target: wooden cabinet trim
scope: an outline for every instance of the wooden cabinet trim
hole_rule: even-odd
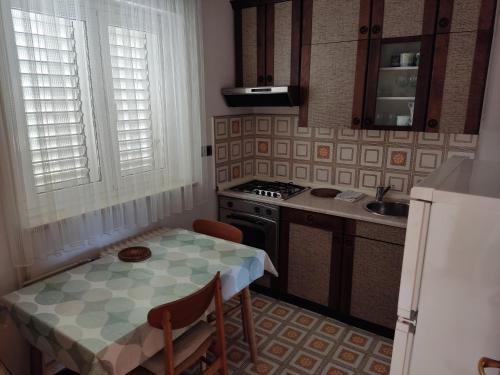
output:
[[[352,272],[353,268],[354,246],[354,237],[350,236],[345,236],[344,238],[342,256],[342,268],[341,281],[340,304],[340,312],[346,315],[350,315],[350,310],[352,287]]]
[[[451,29],[451,20],[453,12],[453,8],[454,0],[440,0],[438,15],[436,21],[436,33],[441,34],[445,33],[449,33]]]
[[[384,6],[385,0],[373,0],[372,5],[371,18],[370,39],[381,39],[383,34],[384,14]]]
[[[274,4],[269,4],[265,6],[265,61],[264,84],[266,86],[272,86],[274,82],[274,33],[275,19]]]
[[[257,86],[265,86],[266,84],[265,80],[266,70],[266,39],[267,35],[266,30],[266,6],[262,5],[257,7]]]
[[[360,129],[362,126],[364,106],[365,85],[367,81],[369,46],[369,40],[360,40],[358,42],[356,62],[356,68],[354,86],[352,117],[351,128],[356,129]]]
[[[290,86],[300,86],[301,55],[302,33],[301,35],[302,23],[302,0],[292,0],[292,9],[291,52],[290,82]]]
[[[234,32],[235,38],[234,42],[235,54],[235,79],[237,87],[243,86],[243,66],[242,59],[243,51],[242,23],[242,13],[241,8],[233,8],[234,22]]]
[[[339,310],[341,305],[342,295],[341,297],[342,287],[342,260],[343,246],[344,246],[342,237],[336,236],[334,233],[332,240],[330,274],[329,304],[330,308],[334,310]]]
[[[486,85],[486,81],[490,57],[492,38],[492,31],[480,30],[477,33],[476,44],[474,58],[468,101],[464,131],[465,134],[478,134],[480,125]]]
[[[478,30],[490,31],[492,32],[494,27],[494,23],[497,6],[497,0],[483,0],[481,7],[479,20],[478,25]]]
[[[429,93],[427,118],[425,126],[425,132],[439,132],[439,126],[442,107],[442,102],[446,72],[449,41],[449,34],[443,34],[437,36],[435,40],[434,54],[434,58],[431,78],[432,82]]]
[[[308,119],[309,84],[310,78],[311,47],[312,29],[312,22],[313,0],[303,0],[302,5],[302,16],[301,45],[301,54],[300,77],[300,96],[299,119],[298,127],[307,127]]]

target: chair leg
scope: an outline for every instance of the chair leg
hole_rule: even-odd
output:
[[[43,356],[41,351],[37,348],[33,346],[31,346],[30,350],[31,360],[30,369],[31,375],[42,375],[44,374],[43,361]]]
[[[243,293],[241,293],[239,294],[240,302],[241,318],[243,329],[243,333],[244,339],[248,344],[249,339],[248,338],[248,330],[246,313],[244,305],[244,300]]]
[[[250,354],[252,362],[256,363],[257,359],[257,347],[255,334],[255,330],[253,318],[251,297],[250,292],[248,286],[242,291],[243,297],[243,306],[245,310],[245,316],[248,338],[248,342],[250,350]]]

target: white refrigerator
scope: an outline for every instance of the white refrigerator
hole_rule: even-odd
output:
[[[500,359],[500,163],[479,161],[455,157],[449,160],[421,183],[412,189],[404,253],[398,308],[398,320],[396,328],[390,375],[419,375],[434,374],[438,375],[477,374],[477,362],[483,356]]]

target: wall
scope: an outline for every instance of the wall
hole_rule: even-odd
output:
[[[199,1],[202,5],[202,25],[204,52],[205,92],[206,134],[207,144],[212,144],[212,117],[216,114],[233,114],[242,113],[241,109],[228,109],[225,105],[219,88],[233,85],[234,79],[234,53],[232,9],[228,0],[212,0],[208,1]],[[12,323],[8,321],[5,327],[0,320],[0,358],[15,375],[29,375],[29,350]],[[162,224],[173,227],[189,227],[193,219],[201,217],[216,218],[216,203],[213,161],[212,157],[204,158],[204,173],[207,178],[210,194],[205,203],[194,210],[177,215],[173,215]],[[9,251],[6,246],[5,234],[0,223],[0,275],[0,296],[17,288],[16,272],[10,259]],[[65,254],[38,262],[33,273],[44,272],[58,268],[65,264],[94,254],[97,250],[86,250],[79,252]],[[123,232],[120,237],[126,237],[133,235],[136,231]],[[111,237],[102,243],[116,241],[120,239]]]
[[[487,84],[484,103],[481,126],[480,131],[478,153],[478,158],[482,160],[500,161],[500,106],[498,105],[500,97],[500,5],[497,6],[495,30],[491,53]]]
[[[341,189],[354,188],[368,191],[373,194],[375,187],[382,185],[391,185],[393,192],[408,194],[412,186],[437,168],[443,161],[452,156],[459,155],[474,158],[477,144],[477,136],[467,135],[427,133],[417,133],[404,131],[352,130],[348,128],[335,129],[327,128],[297,128],[298,119],[296,115],[274,115],[260,114],[254,115],[216,117],[215,122],[215,149],[217,183],[222,185],[241,178],[258,177],[292,180],[298,184],[334,185]]]

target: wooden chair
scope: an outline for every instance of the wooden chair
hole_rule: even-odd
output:
[[[493,368],[500,369],[500,361],[491,359],[489,358],[484,357],[479,360],[478,365],[478,370],[480,375],[484,375],[486,374],[485,369],[488,368]]]
[[[198,233],[204,234],[237,243],[241,243],[243,239],[243,235],[242,231],[235,227],[229,224],[211,220],[203,219],[198,219],[193,222],[193,230]]]
[[[257,361],[256,360],[255,336],[253,332],[254,328],[251,307],[250,294],[248,288],[246,288],[237,295],[239,299],[239,303],[233,307],[225,309],[224,316],[229,316],[236,312],[239,308],[241,310],[241,314],[243,326],[243,333],[250,346],[251,356],[253,362]],[[232,225],[218,221],[203,219],[198,219],[193,222],[193,229],[195,232],[219,238],[236,243],[241,243],[243,239],[243,234],[241,230]],[[208,321],[213,321],[214,317],[213,314],[208,316]]]
[[[144,363],[142,367],[130,373],[134,375],[139,374],[144,374],[146,369],[158,375],[176,375],[201,361],[207,362],[205,356],[211,347],[215,347],[214,353],[217,357],[201,374],[210,375],[218,372],[224,375],[228,374],[224,328],[220,273],[215,276],[205,287],[191,295],[177,301],[158,306],[150,310],[147,318],[150,325],[163,330],[164,336],[164,350],[160,352]],[[210,324],[200,319],[209,307],[213,299],[215,302],[216,323],[215,328]],[[173,340],[172,331],[176,329],[180,329],[192,326],[177,339]]]

